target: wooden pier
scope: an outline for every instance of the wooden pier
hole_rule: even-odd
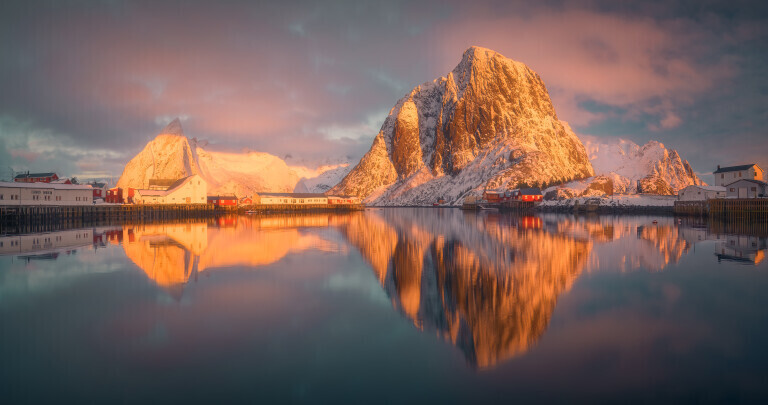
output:
[[[17,232],[24,229],[35,229],[41,227],[61,226],[66,227],[99,224],[118,224],[132,222],[156,222],[211,218],[234,214],[255,213],[263,214],[270,213],[333,212],[359,211],[365,208],[362,204],[338,205],[319,204],[315,205],[254,205],[237,207],[215,206],[211,204],[145,205],[139,204],[113,205],[58,206],[0,206],[0,233],[9,232]]]
[[[193,219],[198,218],[202,219],[235,213],[236,211],[230,208],[218,207],[209,204],[183,205],[99,205],[77,206],[0,206],[0,231],[11,229],[20,229],[55,223],[75,225],[83,225],[101,223],[119,223],[133,221],[150,222],[172,220]]]
[[[523,212],[527,212],[532,211],[535,207],[537,202],[531,201],[521,201],[514,200],[510,201],[506,201],[499,204],[499,211]]]
[[[768,199],[764,198],[746,198],[744,199],[712,199],[704,201],[676,201],[674,205],[674,213],[677,215],[690,216],[705,216],[724,219],[768,219]]]

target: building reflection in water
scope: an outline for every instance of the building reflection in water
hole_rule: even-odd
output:
[[[287,217],[256,217],[222,218],[213,223],[151,224],[127,226],[123,229],[122,244],[126,254],[151,280],[177,298],[181,296],[185,284],[191,279],[195,279],[199,273],[212,269],[239,266],[257,267],[273,263],[290,254],[312,249],[337,253],[343,249],[336,243],[322,238],[316,234],[300,231],[305,228],[328,227],[330,222],[328,214]]]

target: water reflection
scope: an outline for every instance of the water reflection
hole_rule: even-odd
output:
[[[358,251],[371,268],[376,281],[386,293],[393,307],[420,330],[435,334],[459,348],[469,363],[478,368],[488,368],[527,352],[544,336],[559,300],[582,274],[593,272],[661,271],[679,262],[698,245],[712,251],[712,262],[725,261],[754,264],[764,261],[767,235],[764,229],[741,228],[715,223],[680,223],[672,218],[543,215],[525,216],[463,212],[458,210],[390,209],[340,215],[331,214],[221,218],[214,221],[170,224],[141,224],[107,228],[82,229],[16,236],[0,236],[0,254],[30,259],[55,259],[82,249],[98,249],[112,245],[119,248],[157,286],[179,300],[187,284],[206,271],[236,267],[259,268],[310,250],[344,256]],[[12,279],[3,276],[0,290],[7,290],[13,280],[29,286],[27,272]]]
[[[479,367],[487,367],[527,350],[545,331],[559,295],[568,288],[585,266],[591,246],[590,240],[580,240],[564,234],[552,234],[542,230],[540,218],[520,218],[497,216],[468,216],[458,211],[441,211],[440,218],[431,218],[418,211],[387,210],[356,217],[341,229],[351,244],[358,248],[374,270],[376,276],[396,307],[420,329],[433,330],[460,348],[470,363]]]
[[[256,217],[222,218],[213,223],[163,224],[127,226],[123,228],[122,245],[127,256],[154,282],[168,291],[175,297],[180,297],[184,284],[206,270],[239,266],[257,267],[274,263],[290,254],[312,249],[329,252],[339,252],[343,250],[338,243],[323,238],[316,234],[304,232],[303,228],[328,227],[331,221],[328,215],[310,215],[294,217]]]

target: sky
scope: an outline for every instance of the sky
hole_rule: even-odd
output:
[[[209,148],[223,150],[257,150],[313,164],[347,157],[356,162],[368,149],[391,107],[415,86],[448,74],[468,47],[475,45],[489,48],[531,67],[545,82],[560,120],[568,121],[579,136],[608,140],[622,137],[641,144],[654,139],[679,152],[707,182],[717,165],[753,163],[768,167],[768,2],[671,0],[626,2],[607,1],[291,1],[269,2],[233,1],[4,1],[0,3],[0,179],[9,178],[13,170],[50,171],[81,178],[119,176],[125,164],[172,119],[179,116],[187,136],[208,141]]]

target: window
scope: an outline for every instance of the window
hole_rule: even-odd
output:
[[[724,179],[724,174],[721,174],[721,179]]]
[[[738,177],[742,177],[742,172],[738,172]]]
[[[734,192],[735,190],[735,188],[730,188],[729,190],[730,192]]]
[[[756,192],[757,190],[757,188],[756,187],[752,187],[751,190],[751,191]]]

